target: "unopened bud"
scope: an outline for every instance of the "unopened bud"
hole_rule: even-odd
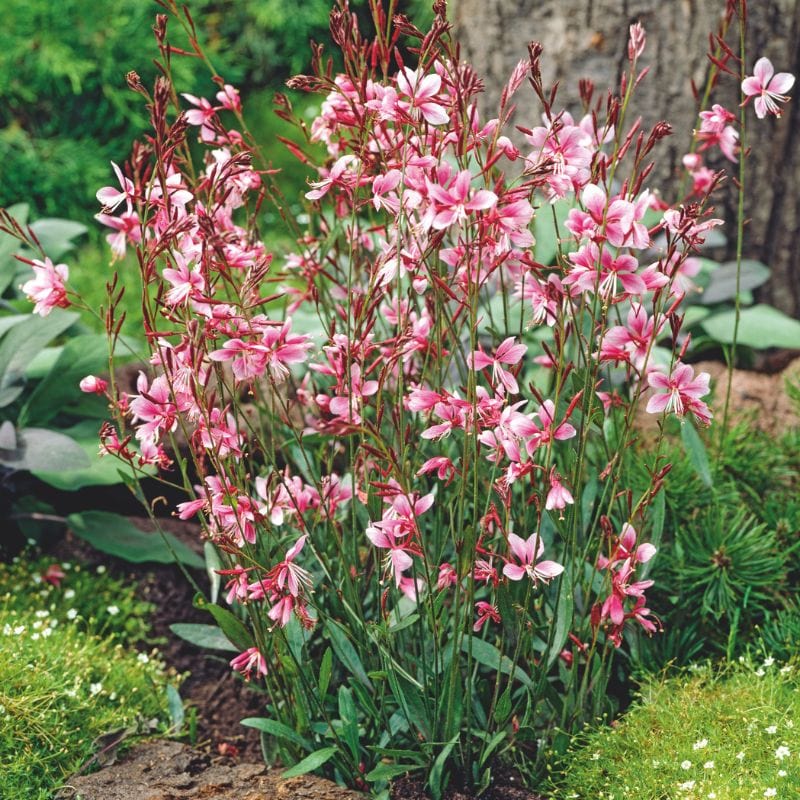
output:
[[[104,379],[90,375],[83,378],[79,383],[79,387],[82,392],[89,393],[102,394],[106,391],[108,384]]]

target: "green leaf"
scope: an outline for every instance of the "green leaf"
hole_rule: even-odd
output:
[[[330,639],[331,645],[337,657],[353,676],[357,678],[367,688],[371,690],[372,686],[358,654],[341,626],[329,619],[324,625]]]
[[[329,646],[324,652],[320,666],[319,677],[319,688],[320,700],[324,701],[330,682],[332,671],[332,650]]]
[[[85,225],[74,221],[58,218],[45,218],[33,222],[29,227],[34,231],[44,253],[54,261],[57,260],[74,247],[72,240],[86,233],[88,229]]]
[[[289,769],[283,772],[281,776],[284,779],[292,778],[314,771],[326,763],[337,753],[337,747],[325,747],[311,754]]]
[[[513,666],[512,660],[507,656],[501,654],[497,647],[486,641],[472,637],[472,656],[478,663],[507,675],[511,674]],[[519,665],[514,670],[514,677],[523,685],[529,688],[532,684],[531,679]],[[465,636],[462,640],[462,650],[467,653],[469,646],[469,641]]]
[[[548,670],[558,657],[566,642],[569,633],[572,628],[574,609],[574,587],[570,567],[565,567],[564,571],[558,578],[558,596],[555,613],[555,625],[547,661]]]
[[[110,456],[102,457],[98,455],[99,440],[98,433],[100,422],[87,420],[60,432],[75,441],[83,450],[88,466],[78,469],[67,469],[56,472],[49,470],[34,470],[33,474],[39,479],[53,487],[65,491],[74,491],[87,486],[102,486],[119,484],[125,480],[120,473],[124,466],[119,460]],[[156,471],[151,467],[145,467],[143,471],[150,472]]]
[[[763,303],[741,310],[739,327],[737,340],[739,344],[756,349],[763,349],[771,347],[780,347],[792,349],[800,348],[800,321],[791,318],[774,308]],[[711,338],[724,344],[732,344],[735,321],[735,309],[718,313],[702,321],[701,326]]]
[[[403,775],[416,770],[422,769],[422,765],[414,764],[389,764],[381,762],[373,769],[365,775],[365,780],[372,782],[389,781],[398,776]]]
[[[695,471],[705,485],[710,488],[713,483],[708,457],[705,446],[697,431],[692,424],[684,420],[681,426],[681,436],[687,456]]]
[[[110,512],[98,511],[90,511],[68,515],[67,522],[74,534],[102,552],[136,563],[148,562],[165,563],[173,563],[175,559],[173,552],[182,563],[195,568],[203,568],[204,564],[203,559],[183,543],[167,532],[144,533],[125,517]]]
[[[10,404],[23,391],[25,379],[25,371],[29,363],[47,344],[66,330],[79,318],[78,314],[55,308],[47,317],[30,316],[27,321],[14,325],[0,340],[0,407]]]
[[[497,723],[501,725],[505,722],[510,715],[512,708],[510,687],[507,687],[500,697],[494,711],[494,718]]]
[[[184,723],[185,715],[183,702],[177,688],[169,683],[166,690],[168,703],[168,710],[172,727],[176,733],[179,733]]]
[[[210,584],[210,599],[212,603],[217,603],[221,581],[221,576],[218,571],[223,566],[216,548],[212,542],[206,541],[204,544],[204,558],[206,570]]]
[[[283,723],[267,718],[246,718],[241,720],[241,724],[247,727],[253,728],[279,739],[284,739],[291,742],[304,750],[309,750],[311,746],[309,742],[293,729]]]
[[[709,282],[699,298],[699,302],[705,305],[709,305],[736,299],[737,267],[736,262],[726,262],[718,266],[711,272]],[[752,290],[764,284],[770,277],[770,268],[758,261],[745,259],[741,262],[740,285],[740,292]]]
[[[104,371],[108,365],[108,344],[104,335],[82,335],[71,338],[62,349],[51,369],[34,389],[22,409],[20,417],[21,424],[31,421],[40,424],[48,422],[72,402],[83,398],[78,384],[84,376]]]
[[[453,737],[444,747],[435,760],[428,781],[434,800],[440,800],[444,788],[443,781],[445,765],[449,756],[460,737],[460,733],[456,733]]]
[[[253,638],[242,621],[236,615],[216,604],[208,603],[202,595],[198,594],[194,600],[195,607],[210,612],[228,639],[242,652],[254,646]]]
[[[353,698],[352,691],[346,686],[340,686],[338,693],[338,702],[339,714],[342,725],[342,737],[347,744],[355,761],[358,762],[360,754],[358,724],[356,707]]]
[[[32,428],[24,428],[16,432],[16,449],[0,449],[0,464],[15,470],[44,471],[56,472],[88,467],[90,460],[80,445],[68,436],[48,429]]]
[[[239,649],[229,640],[218,626],[214,625],[198,623],[176,623],[169,626],[171,631],[177,636],[203,649],[218,650],[239,653]]]

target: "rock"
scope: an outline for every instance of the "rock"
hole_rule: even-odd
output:
[[[363,800],[363,795],[340,787],[329,781],[311,776],[282,780],[280,772],[255,763],[233,763],[226,759],[218,762],[182,743],[168,740],[156,740],[135,746],[117,763],[92,774],[76,776],[69,780],[55,797],[60,800]]]

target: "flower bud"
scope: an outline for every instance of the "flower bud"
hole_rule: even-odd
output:
[[[79,386],[81,391],[87,393],[103,394],[106,390],[108,385],[104,379],[90,375],[85,377],[80,381]]]

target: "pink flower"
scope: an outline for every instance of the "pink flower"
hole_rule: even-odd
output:
[[[90,393],[103,394],[106,390],[108,385],[106,381],[89,374],[81,380],[79,384],[80,390],[85,393]]]
[[[61,582],[66,576],[66,574],[58,563],[54,563],[49,565],[41,575],[42,582],[43,581],[50,584],[55,587],[59,587]]]
[[[741,88],[747,98],[756,97],[754,105],[757,117],[761,119],[770,114],[780,117],[782,112],[778,104],[789,100],[785,93],[790,91],[795,81],[795,77],[789,73],[774,73],[774,69],[769,59],[762,57],[756,63],[754,69],[754,76],[745,78],[742,83]]]
[[[486,622],[490,620],[496,623],[501,623],[501,617],[497,608],[486,601],[478,601],[475,605],[477,618],[473,626],[474,632],[479,633]]]
[[[22,290],[35,305],[34,312],[39,314],[43,317],[48,315],[55,307],[67,308],[70,304],[66,294],[64,282],[68,280],[69,272],[68,267],[63,264],[54,265],[48,257],[44,261],[34,260],[30,262],[35,274],[34,278],[28,281],[22,286]]]
[[[413,71],[406,67],[397,74],[397,86],[400,93],[411,98],[411,107],[418,110],[425,120],[432,125],[439,125],[449,123],[449,117],[444,107],[438,100],[437,96],[441,88],[441,79],[436,73],[421,77],[421,70]]]
[[[254,671],[258,674],[263,675],[267,675],[267,669],[266,662],[264,657],[257,648],[252,647],[230,660],[230,666],[235,670],[241,673],[246,681],[250,680]]]
[[[200,127],[200,137],[203,142],[210,142],[214,141],[216,135],[211,122],[217,111],[206,98],[200,98],[184,92],[182,96],[197,108],[185,112],[186,121],[191,125]]]
[[[678,361],[669,375],[659,371],[653,372],[648,376],[649,385],[658,391],[650,399],[646,408],[647,413],[674,413],[681,418],[689,411],[703,424],[709,424],[713,416],[707,406],[700,398],[708,394],[710,374],[701,372],[695,379],[693,368]]]
[[[270,575],[274,580],[275,585],[282,590],[285,586],[293,597],[300,595],[301,586],[310,586],[312,582],[312,577],[307,571],[293,562],[302,550],[308,537],[303,534],[287,552],[283,561],[271,570]]]
[[[546,510],[550,511],[555,509],[562,512],[566,505],[574,503],[574,499],[568,489],[561,484],[559,474],[553,470],[550,477],[550,488],[547,495],[546,502]],[[560,514],[560,519],[563,519],[563,513]]]
[[[487,368],[492,366],[492,377],[498,392],[502,394],[506,390],[515,395],[519,392],[519,387],[515,377],[510,371],[503,369],[502,365],[515,365],[520,361],[527,351],[527,346],[523,344],[515,344],[515,337],[508,337],[497,347],[494,357],[490,357],[481,350],[472,352],[467,359],[468,366],[477,371]]]
[[[470,193],[470,185],[473,175],[467,170],[463,170],[456,175],[446,188],[426,179],[428,194],[434,205],[432,210],[433,218],[430,224],[436,230],[443,230],[454,224],[465,221],[470,213],[489,209],[495,206],[497,202],[497,197],[494,192],[487,190],[480,190]]]
[[[110,186],[101,188],[96,194],[97,200],[102,204],[105,211],[109,213],[113,212],[123,201],[126,202],[126,210],[129,214],[132,210],[132,200],[134,196],[135,189],[132,181],[123,175],[119,167],[116,163],[110,162],[120,184],[121,190]]]
[[[520,564],[506,563],[502,572],[510,579],[516,581],[520,580],[527,576],[536,584],[539,579],[546,583],[561,574],[564,570],[563,566],[553,561],[545,560],[536,562],[544,552],[544,544],[538,533],[533,533],[526,541],[514,534],[510,534],[508,538],[510,548],[515,557],[519,560]]]

